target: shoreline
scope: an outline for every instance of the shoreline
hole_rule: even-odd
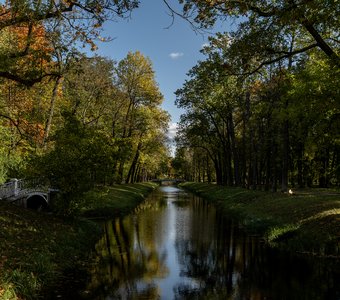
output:
[[[292,252],[319,256],[340,259],[340,193],[335,192],[327,193],[327,190],[314,192],[312,190],[308,193],[297,193],[292,195],[280,193],[273,193],[261,191],[248,190],[243,188],[219,186],[214,184],[186,182],[180,185],[183,188],[200,196],[220,208],[225,214],[238,219],[247,231],[261,235],[266,242],[272,247],[278,247]]]

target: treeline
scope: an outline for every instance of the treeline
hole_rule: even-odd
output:
[[[104,21],[127,17],[132,10],[138,6],[138,1],[116,1],[105,3],[83,0],[75,2],[55,1],[34,2],[24,1],[7,1],[0,6],[0,184],[12,177],[26,178],[31,177],[46,178],[51,185],[60,189],[65,198],[71,199],[97,184],[130,183],[146,180],[157,175],[168,160],[168,154],[166,135],[169,119],[169,114],[160,108],[163,98],[158,87],[151,61],[139,52],[130,53],[123,59],[117,62],[103,57],[86,55],[81,51],[82,47],[89,51],[97,49],[97,42],[106,40],[102,27]],[[64,201],[66,209],[70,201]]]
[[[177,139],[177,150],[173,165],[178,175],[189,180],[215,182],[223,185],[248,187],[253,189],[278,190],[286,191],[289,186],[297,187],[316,186],[324,187],[340,185],[340,133],[339,58],[338,54],[339,48],[337,41],[339,20],[334,14],[337,4],[312,1],[293,6],[293,1],[268,1],[264,3],[256,1],[226,1],[221,1],[208,5],[207,1],[188,1],[185,12],[188,17],[196,14],[194,21],[205,27],[220,18],[244,15],[235,32],[218,33],[203,50],[207,60],[198,63],[188,74],[190,78],[177,93],[177,105],[187,111],[181,117]],[[313,22],[308,23],[313,16]]]

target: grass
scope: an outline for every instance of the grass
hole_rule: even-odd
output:
[[[101,232],[96,223],[82,217],[71,220],[57,217],[51,214],[33,211],[0,201],[0,300],[19,299],[43,299],[45,294],[49,294],[51,289],[62,282],[63,274],[69,270],[77,270],[79,275],[86,267],[89,253],[100,236]],[[84,206],[80,209],[82,216],[93,217],[112,217],[128,213],[136,207],[144,198],[147,194],[155,188],[155,184],[134,184],[132,185],[122,185],[111,187],[101,187],[87,193],[84,199]]]
[[[204,198],[215,203],[228,214],[238,217],[248,230],[262,235],[270,245],[281,247],[293,251],[331,256],[340,257],[340,193],[334,190],[321,189],[313,190],[313,189],[298,191],[292,195],[248,190],[242,188],[226,187],[203,183],[185,183],[181,186],[198,194]]]
[[[82,216],[89,218],[112,218],[130,213],[151,191],[155,189],[158,185],[154,183],[138,183],[134,184],[116,185],[108,187],[99,187],[90,191],[84,195],[84,203],[80,212]]]

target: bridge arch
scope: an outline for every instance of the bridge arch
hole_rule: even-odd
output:
[[[37,210],[46,209],[48,206],[48,201],[47,194],[41,193],[36,192],[36,193],[29,194],[25,201],[25,207],[31,209]]]

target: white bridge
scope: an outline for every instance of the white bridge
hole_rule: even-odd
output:
[[[52,193],[57,192],[57,190],[49,188],[38,180],[30,180],[16,179],[12,179],[11,181],[0,186],[0,200],[2,200],[16,204],[23,207],[28,208],[39,210],[47,208],[50,202]]]

